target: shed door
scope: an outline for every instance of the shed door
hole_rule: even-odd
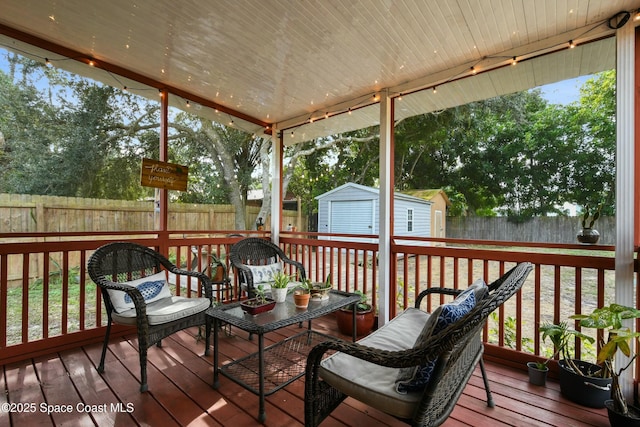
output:
[[[373,200],[358,200],[354,201],[332,201],[330,205],[330,233],[336,233],[363,234],[371,234],[374,232],[373,227]]]

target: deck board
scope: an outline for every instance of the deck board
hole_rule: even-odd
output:
[[[217,391],[212,388],[212,356],[204,356],[203,342],[196,339],[197,331],[194,327],[165,339],[161,348],[150,348],[148,354],[148,393],[139,393],[139,367],[136,336],[128,336],[110,343],[104,372],[101,376],[95,369],[100,356],[101,344],[94,344],[52,355],[2,366],[0,385],[5,391],[0,397],[0,402],[36,403],[38,410],[30,413],[0,413],[0,426],[55,426],[68,425],[125,426],[136,425],[159,426],[257,426],[258,397],[223,376],[219,377],[221,385]],[[444,426],[584,426],[603,427],[609,425],[605,410],[586,408],[568,401],[560,395],[558,382],[552,380],[544,387],[529,385],[526,373],[493,363],[485,363],[496,407],[488,409],[480,370],[476,369],[456,407]],[[267,426],[302,426],[304,422],[304,380],[300,379],[266,398]],[[322,425],[326,427],[367,426],[401,426],[406,424],[348,397]],[[256,350],[258,340],[249,341],[245,332],[233,328],[231,337],[220,333],[220,362],[227,363]],[[328,316],[314,321],[314,329],[347,339],[338,332],[333,318]],[[265,335],[265,346],[277,342],[300,331],[296,325]],[[40,404],[74,404],[74,412],[48,415],[39,410]],[[108,411],[77,412],[75,406],[79,402],[88,405],[106,405]],[[121,404],[121,411],[112,411],[112,405]],[[133,411],[127,412],[127,403]]]

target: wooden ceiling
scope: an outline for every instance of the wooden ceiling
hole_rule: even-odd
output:
[[[382,91],[403,99],[395,104],[397,119],[514,92],[615,67],[615,41],[608,20],[620,11],[631,11],[630,25],[639,25],[634,19],[640,0],[288,0],[150,0],[2,0],[0,19],[0,45],[40,59],[49,58],[55,65],[92,77],[111,85],[145,89],[168,88],[174,105],[200,104],[220,107],[218,111],[206,109],[211,117],[225,124],[232,119],[248,132],[260,131],[265,124],[275,124],[287,133],[286,144],[376,124],[379,119],[377,100]],[[79,61],[63,61],[59,53],[66,49]],[[88,58],[96,60],[96,68],[86,66]],[[579,46],[569,49],[570,40]],[[510,66],[515,56],[518,65]],[[120,77],[119,70],[131,79]]]

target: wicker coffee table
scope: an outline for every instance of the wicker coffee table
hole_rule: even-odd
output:
[[[332,290],[328,299],[321,301],[311,301],[307,309],[297,309],[290,294],[284,303],[278,303],[272,311],[254,316],[244,313],[239,303],[218,306],[207,309],[207,315],[213,317],[214,338],[213,343],[214,356],[213,365],[213,388],[219,388],[219,373],[259,396],[259,409],[258,420],[263,423],[266,419],[265,406],[265,396],[272,394],[304,375],[307,353],[318,343],[335,338],[312,330],[311,320],[356,303],[360,300],[360,295]],[[219,365],[218,338],[219,326],[223,323],[231,325],[258,337],[258,351],[220,367]],[[294,324],[305,322],[309,324],[302,332],[268,347],[264,348],[264,334]]]

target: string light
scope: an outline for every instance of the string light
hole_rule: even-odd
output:
[[[62,58],[54,59],[54,61],[63,61],[73,59],[81,61],[92,67],[97,65],[95,59],[82,55],[75,58]],[[640,21],[640,9],[637,9],[631,12],[620,12],[608,20],[611,21],[622,14],[626,15],[625,23],[632,16],[634,21]],[[328,119],[334,114],[343,114],[346,110],[343,110],[335,112],[325,111],[324,118]],[[38,57],[45,62],[45,66],[53,66],[52,61],[47,57]],[[518,61],[517,56],[513,56],[510,63],[513,66],[517,65]],[[374,102],[378,102],[379,98],[378,93],[373,93],[371,98]],[[568,48],[574,48],[577,46],[574,40],[569,40]],[[476,75],[478,71],[474,66],[470,66],[470,72],[472,75]],[[165,90],[159,89],[159,97],[164,97]],[[104,70],[109,74],[113,76],[113,78],[121,84],[116,77],[109,70]],[[397,99],[402,102],[403,93],[399,92]],[[346,112],[351,115],[354,107],[349,107]],[[186,100],[185,105],[187,109],[191,107],[189,100]],[[432,89],[433,93],[437,94],[437,86],[433,85]],[[309,117],[308,123],[312,123],[316,120],[312,117]],[[272,130],[267,124],[264,130],[268,132]],[[561,49],[563,45],[561,44],[556,45],[556,49]],[[130,89],[126,86],[122,86],[124,91],[128,91]],[[229,125],[234,126],[234,121],[230,120]],[[145,88],[143,89],[134,89],[137,90],[148,90],[151,88]],[[291,131],[291,137],[294,137],[294,131]],[[604,20],[599,23],[599,25],[608,21]],[[218,109],[214,108],[215,113],[219,113]],[[161,73],[165,73],[165,69],[161,69]],[[360,107],[362,104],[357,104],[356,108]],[[443,82],[448,84],[449,80]],[[49,18],[53,20],[55,18],[51,17]],[[623,24],[619,24],[620,28]],[[189,75],[189,80],[192,78]],[[592,29],[597,27],[596,25]],[[368,104],[364,102],[364,105]]]
[[[433,89],[433,93],[436,94],[437,92],[437,86],[434,86]]]

